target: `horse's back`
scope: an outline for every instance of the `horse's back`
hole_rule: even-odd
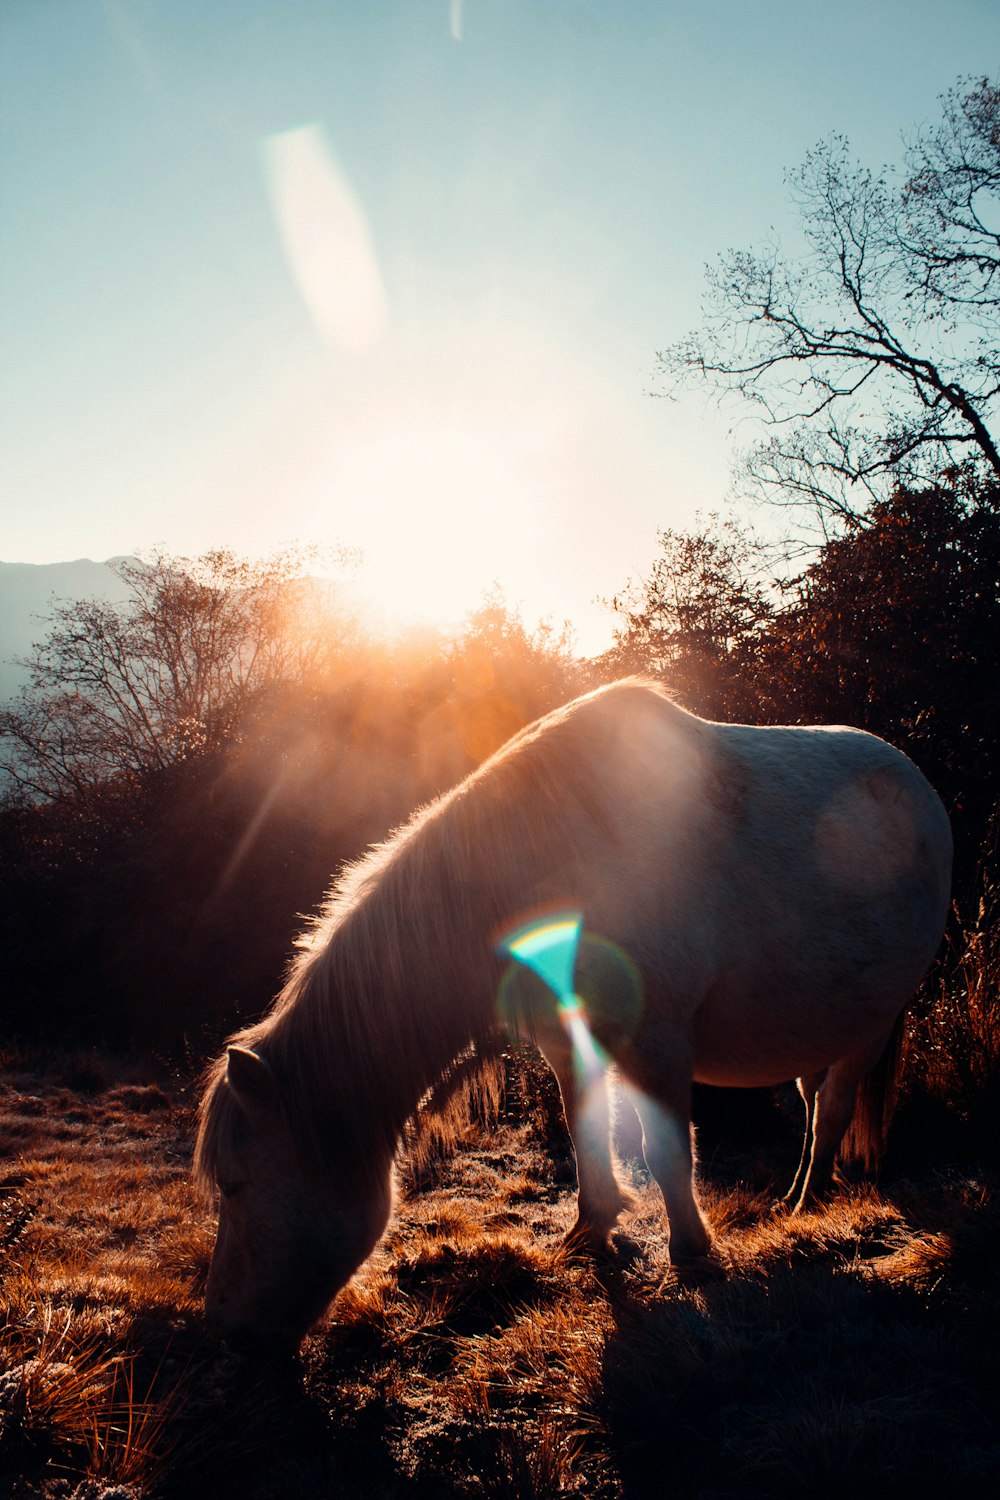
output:
[[[872,734],[846,727],[765,727],[713,725],[734,790],[731,824],[725,835],[733,867],[742,874],[765,863],[776,887],[796,886],[823,904],[865,904],[870,909],[884,903],[913,902],[915,916],[927,922],[944,919],[950,883],[951,831],[945,810],[929,782],[904,753]]]
[[[800,910],[913,905],[915,921],[928,926],[944,920],[950,884],[951,834],[945,809],[924,776],[903,752],[865,731],[837,726],[754,726],[706,721],[678,707],[657,687],[630,679],[581,698],[526,731],[540,757],[546,757],[553,782],[566,787],[564,831],[567,845],[586,851],[593,874],[594,889],[582,888],[599,905],[608,885],[602,867],[623,872],[610,885],[625,889],[641,916],[690,913],[695,903],[738,927],[757,924],[762,910],[790,901]],[[528,807],[532,820],[541,808]]]
[[[716,1082],[772,1082],[832,1062],[854,1035],[859,1045],[887,1028],[913,993],[940,943],[950,894],[951,836],[946,813],[928,781],[903,753],[864,731],[837,727],[762,727],[713,723],[684,712],[654,688],[628,682],[572,704],[554,730],[597,770],[605,787],[604,860],[594,857],[591,874],[582,877],[581,900],[588,923],[638,956],[647,978],[647,1028],[674,1024],[694,1039],[697,1076]]]
[[[727,874],[720,882],[715,931],[720,935],[716,976],[704,1001],[698,1029],[703,1077],[722,1081],[758,1071],[761,1082],[828,1065],[851,1046],[861,1049],[881,1037],[913,994],[940,944],[950,892],[951,832],[943,806],[924,776],[901,751],[862,731],[837,727],[797,728],[718,727],[718,741],[741,787],[721,837]]]

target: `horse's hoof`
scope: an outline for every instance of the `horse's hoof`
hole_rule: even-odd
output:
[[[728,1275],[728,1266],[713,1250],[702,1254],[673,1261],[662,1285],[698,1286],[727,1279]]]
[[[606,1232],[602,1233],[591,1226],[577,1222],[563,1237],[560,1243],[563,1250],[569,1256],[583,1255],[600,1260],[611,1260],[613,1252]]]
[[[811,1190],[788,1202],[786,1211],[790,1217],[797,1217],[805,1213],[813,1212],[821,1208],[823,1203],[823,1193]]]
[[[630,1235],[623,1231],[616,1231],[609,1242],[609,1250],[618,1268],[625,1270],[639,1265],[644,1259],[644,1250],[642,1245]]]

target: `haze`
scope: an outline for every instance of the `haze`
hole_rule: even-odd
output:
[[[782,173],[835,128],[871,163],[899,157],[899,129],[933,117],[939,93],[996,58],[997,10],[984,0],[807,8],[781,3],[485,3],[438,0],[370,4],[248,0],[76,0],[72,7],[8,0],[0,13],[0,169],[3,178],[0,402],[4,560],[36,563],[128,553],[155,544],[189,555],[220,544],[255,554],[294,539],[360,547],[362,587],[389,616],[457,619],[495,579],[528,617],[572,618],[581,649],[597,649],[609,636],[610,615],[596,603],[649,563],[658,525],[682,526],[724,503],[733,447],[753,436],[736,412],[651,400],[655,351],[697,322],[703,263],[725,246],[795,231]]]

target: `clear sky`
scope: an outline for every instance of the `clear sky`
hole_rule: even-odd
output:
[[[33,562],[115,555],[158,544],[188,555],[218,544],[256,553],[295,539],[362,546],[366,579],[385,607],[457,617],[495,577],[527,616],[573,617],[583,648],[599,646],[609,618],[591,604],[650,563],[657,526],[690,524],[696,511],[722,508],[737,432],[696,393],[676,404],[653,400],[655,352],[697,324],[703,264],[719,250],[777,233],[795,243],[782,177],[819,138],[840,129],[870,165],[900,157],[900,134],[936,117],[938,96],[962,75],[995,71],[1000,54],[1000,9],[995,0],[846,0],[824,6],[795,0],[0,0],[0,559]]]

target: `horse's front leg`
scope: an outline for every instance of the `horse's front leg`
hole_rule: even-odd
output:
[[[670,1259],[676,1266],[699,1261],[712,1251],[712,1238],[697,1202],[694,1187],[694,1154],[691,1135],[692,1074],[689,1050],[680,1031],[669,1033],[657,1047],[652,1066],[647,1056],[630,1055],[626,1072],[631,1085],[630,1096],[643,1129],[642,1149],[647,1166],[663,1195],[668,1221]]]
[[[607,1249],[609,1235],[622,1210],[631,1205],[631,1200],[617,1179],[611,1153],[611,1115],[606,1068],[595,1060],[589,1065],[574,1053],[572,1046],[563,1037],[548,1037],[540,1045],[543,1055],[557,1078],[567,1123],[576,1156],[578,1180],[578,1211],[575,1224],[567,1236],[567,1242],[582,1243],[598,1253]]]

